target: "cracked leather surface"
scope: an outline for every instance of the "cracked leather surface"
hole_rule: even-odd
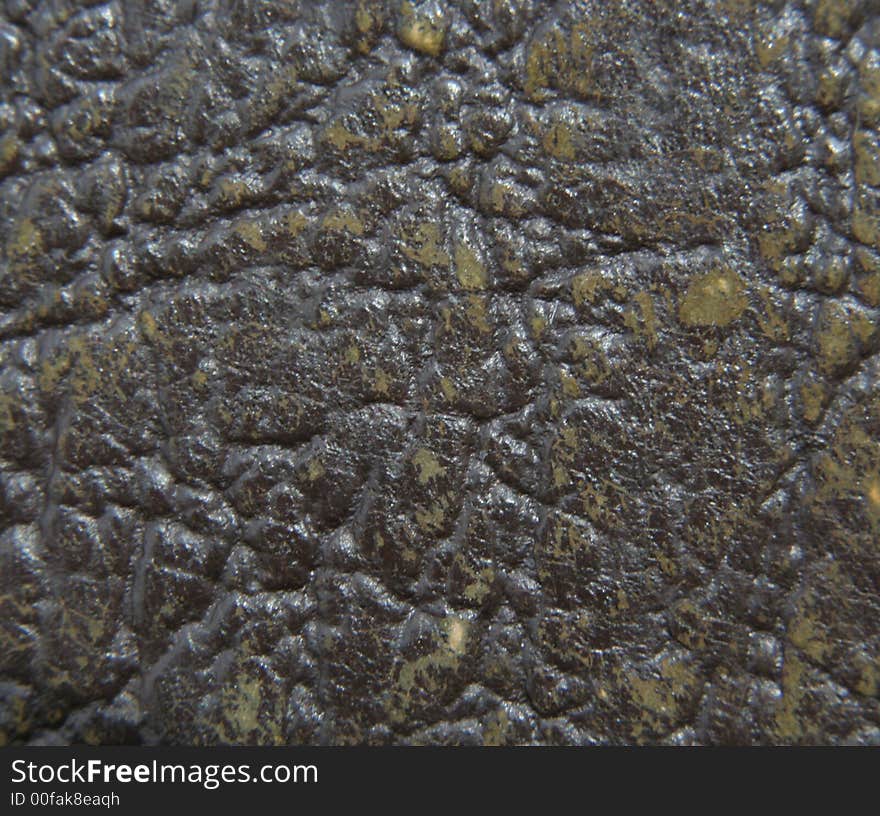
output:
[[[880,49],[880,4],[872,0],[539,2],[535,0],[428,2],[253,0],[5,1],[0,21],[0,743],[324,744],[880,743]]]

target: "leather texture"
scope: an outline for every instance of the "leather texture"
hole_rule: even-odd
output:
[[[872,0],[634,0],[431,2],[251,0],[6,1],[0,13],[0,741],[8,743],[317,744],[880,743],[880,142],[880,5]]]

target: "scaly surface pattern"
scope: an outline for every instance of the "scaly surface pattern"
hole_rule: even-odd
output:
[[[5,1],[0,20],[0,742],[343,744],[835,743],[880,741],[880,8],[876,0],[629,0],[440,2],[215,0]]]

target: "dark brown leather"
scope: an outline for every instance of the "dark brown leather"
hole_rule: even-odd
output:
[[[880,6],[873,0],[754,2],[697,0],[381,2],[127,0],[93,3],[6,1],[0,20],[0,485],[0,739],[5,742],[571,744],[610,743],[877,743],[880,739],[880,203]]]

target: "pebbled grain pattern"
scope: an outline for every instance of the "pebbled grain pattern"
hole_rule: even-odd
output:
[[[0,18],[0,743],[333,744],[880,743],[880,5],[876,0],[483,2],[179,0],[89,2],[6,0]]]

